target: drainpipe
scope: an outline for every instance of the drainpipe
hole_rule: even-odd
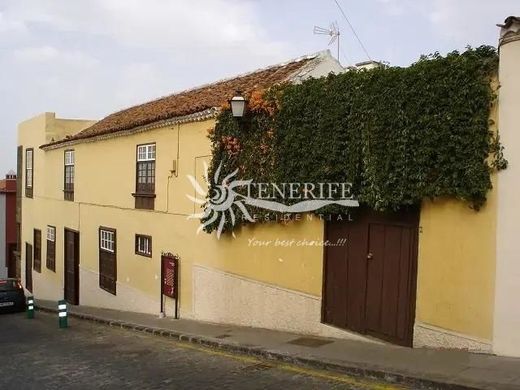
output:
[[[496,268],[493,349],[496,354],[520,357],[520,252],[517,247],[518,235],[520,231],[520,206],[518,202],[518,194],[520,190],[520,17],[510,17],[500,26],[499,57],[499,114],[498,127],[506,158],[509,162],[508,168],[498,173],[498,204],[496,238]]]
[[[166,201],[166,211],[168,214],[169,210],[169,206],[170,188],[170,181],[174,176],[178,177],[179,156],[180,154],[180,125],[178,122],[177,127],[177,148],[176,159],[172,161],[172,166],[169,172],[169,174],[167,178]]]

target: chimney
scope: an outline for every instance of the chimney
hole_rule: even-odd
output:
[[[16,180],[16,173],[12,170],[10,170],[6,175],[5,179],[8,180]]]
[[[520,252],[516,245],[520,228],[520,206],[518,202],[518,195],[520,188],[520,17],[509,16],[500,26],[499,51],[499,69],[498,126],[501,141],[505,149],[505,156],[509,163],[508,168],[498,174],[497,194],[498,202],[496,236],[496,267],[494,329],[493,348],[496,354],[520,357],[520,298]]]

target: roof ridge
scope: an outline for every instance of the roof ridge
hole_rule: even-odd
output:
[[[161,96],[151,100],[147,100],[141,103],[137,103],[113,112],[107,115],[108,116],[125,111],[144,104],[155,102],[177,95],[195,91],[213,86],[222,83],[240,78],[249,76],[253,74],[285,66],[305,60],[311,60],[321,58],[330,54],[330,49],[326,49],[310,54],[304,55],[271,65],[231,76],[225,77],[221,79],[206,83],[196,86],[177,91],[173,93]]]
[[[246,77],[255,73],[257,73],[280,67],[286,66],[290,64],[299,62],[305,60],[310,60],[320,58],[329,53],[328,49],[306,55],[301,56],[275,64],[260,68],[250,71],[227,77],[208,83],[207,83],[194,87],[179,91],[166,97],[182,93],[191,92],[200,89],[209,87],[209,86],[225,82],[239,78]],[[155,99],[160,100],[161,98]]]

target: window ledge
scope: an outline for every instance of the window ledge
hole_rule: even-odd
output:
[[[147,254],[136,251],[135,253],[136,255],[148,258],[152,258],[152,254],[150,253],[151,254]]]
[[[156,194],[148,193],[132,193],[132,196],[135,197],[152,198],[156,198]]]

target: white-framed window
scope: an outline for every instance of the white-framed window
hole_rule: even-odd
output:
[[[65,152],[65,166],[73,166],[75,163],[75,159],[74,150],[68,150],[66,151]]]
[[[55,231],[56,233],[55,227],[51,226],[47,226],[47,239],[48,241],[55,242]]]
[[[75,154],[74,150],[66,150],[64,153],[64,196],[65,200],[74,201],[74,192],[75,170]]]
[[[26,187],[28,188],[32,188],[33,184],[33,149],[27,149],[26,152]]]
[[[151,257],[152,253],[152,239],[150,236],[140,235],[136,235],[136,241],[135,245],[136,249],[136,254],[144,256]]]
[[[137,150],[137,160],[138,162],[145,161],[155,161],[156,153],[156,147],[155,143],[152,144],[138,145]]]
[[[151,194],[155,194],[155,170],[156,148],[156,143],[149,144],[137,145],[136,181],[136,195]],[[149,205],[146,207],[136,206],[136,208],[154,208]],[[148,200],[153,199],[151,198],[145,198]]]
[[[100,249],[110,252],[115,252],[115,244],[114,240],[115,234],[113,231],[100,229]]]

